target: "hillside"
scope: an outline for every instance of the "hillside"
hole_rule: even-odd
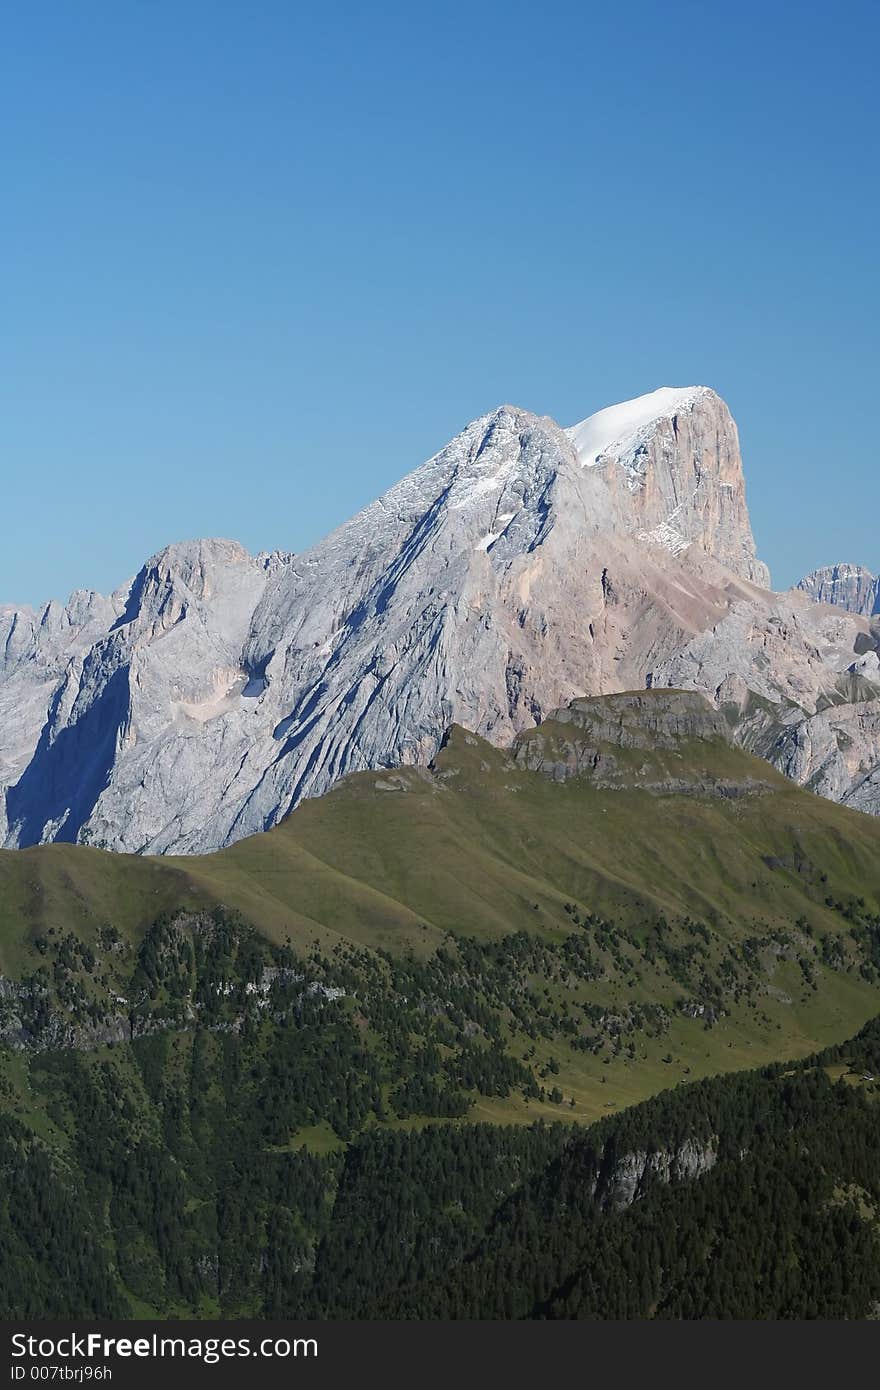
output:
[[[541,1286],[518,1287],[521,1235],[506,1231],[500,1194],[519,1192],[530,1223],[551,1207],[554,1162],[583,1167],[570,1126],[597,1124],[662,1091],[684,1099],[657,1103],[667,1176],[696,1177],[705,1167],[705,1095],[746,1108],[761,1135],[769,1090],[701,1090],[705,1078],[795,1059],[841,1044],[880,1010],[880,823],[803,791],[740,747],[731,717],[691,691],[644,691],[573,702],[502,750],[454,726],[430,766],[351,775],[272,830],[202,858],[122,856],[81,846],[53,845],[0,855],[0,1157],[16,1174],[17,1202],[0,1206],[0,1232],[10,1253],[4,1307],[62,1313],[383,1315],[499,1315],[486,1291],[501,1282],[512,1291],[500,1315],[645,1315],[612,1278],[597,1292],[582,1280],[582,1253],[595,1238],[613,1263],[626,1243],[672,1242],[680,1197],[653,1196],[657,1229],[643,1215],[594,1231],[589,1201],[561,1249],[551,1248]],[[833,1149],[824,1118],[839,1102],[807,1084],[803,1105],[844,1191],[866,1189],[862,1160]],[[386,1238],[366,1213],[375,1209],[406,1228],[387,1258],[388,1280],[350,1286],[351,1247],[381,1249]],[[726,1222],[727,1194],[755,1177],[713,1161],[705,1184],[707,1220]],[[392,1193],[410,1191],[412,1166],[440,1164],[438,1208],[425,1196],[416,1219],[397,1210]],[[842,1214],[817,1239],[817,1250],[844,1236],[859,1270],[873,1248],[871,1230]],[[690,1306],[705,1276],[697,1261],[684,1293],[656,1284],[670,1311]],[[789,1184],[784,1123],[761,1182]],[[436,1249],[466,1264],[438,1288]],[[868,1146],[867,1121],[853,1092],[851,1117]],[[777,1295],[817,1304],[812,1283]],[[36,1226],[47,1234],[39,1259],[32,1252]],[[849,1285],[839,1306],[863,1308]],[[618,1186],[630,1169],[615,1158]],[[400,1266],[400,1248],[419,1252]]]
[[[180,920],[184,939],[203,921],[233,921],[256,931],[260,969],[278,967],[277,952],[299,960],[306,977],[362,1000],[372,973],[380,969],[382,995],[422,989],[424,1010],[412,1023],[416,1035],[438,1043],[426,1020],[447,1013],[464,976],[468,979],[469,1025],[486,1039],[486,1011],[504,1053],[519,1057],[531,1048],[539,1071],[553,1058],[569,1109],[584,1119],[652,1093],[678,1074],[698,1075],[803,1053],[852,1033],[877,1009],[876,966],[880,961],[880,824],[802,791],[732,742],[728,723],[697,695],[662,691],[576,702],[503,751],[455,727],[430,767],[354,775],[296,810],[281,826],[213,855],[181,859],[119,856],[83,847],[53,845],[0,856],[0,963],[7,978],[3,1035],[14,1044],[40,1047],[66,1040],[86,1047],[131,1038],[145,1009],[132,982],[157,919]],[[470,1096],[485,1116],[528,1116],[528,1103],[515,1086],[501,1097]]]
[[[311,1063],[314,1017],[296,1029],[290,1046],[267,1057],[253,1032],[157,1036],[100,1058],[50,1052],[33,1059],[27,1084],[48,1106],[49,1128],[9,1111],[10,1081],[4,1080],[0,1113],[0,1158],[6,1178],[0,1196],[0,1310],[6,1317],[531,1318],[875,1318],[880,1304],[880,1197],[876,1075],[880,1058],[876,1021],[850,1042],[799,1064],[687,1084],[585,1129],[557,1123],[512,1127],[447,1123],[418,1129],[366,1128],[343,1149],[324,1125],[286,1144],[278,1135],[303,1103],[302,1089],[289,1093],[292,1053],[305,1049]]]

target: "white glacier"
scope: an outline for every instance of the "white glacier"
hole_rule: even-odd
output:
[[[631,400],[602,409],[566,431],[573,443],[582,467],[595,467],[607,454],[617,458],[629,451],[639,442],[637,436],[649,433],[652,426],[660,419],[671,418],[681,411],[690,409],[701,394],[707,391],[706,387],[694,386],[679,388],[664,387]]]

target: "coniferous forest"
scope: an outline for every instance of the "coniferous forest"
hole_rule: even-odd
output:
[[[271,949],[240,920],[218,912],[209,922],[161,918],[141,943],[131,968],[130,1036],[76,1045],[58,1035],[58,990],[67,999],[66,1026],[98,1027],[81,983],[101,968],[100,958],[69,937],[47,943],[39,978],[16,1006],[46,1038],[37,1049],[4,1048],[0,1124],[0,1311],[5,1316],[163,1316],[370,1318],[865,1318],[880,1311],[880,1135],[874,1078],[880,1069],[880,1020],[869,1023],[854,1039],[800,1061],[700,1079],[682,1076],[654,1098],[588,1125],[571,1123],[558,1064],[538,1066],[528,1047],[514,1052],[502,998],[514,1001],[525,1040],[566,1042],[569,1010],[514,989],[523,966],[550,971],[559,951],[569,973],[595,971],[611,927],[601,922],[553,947],[522,936],[488,948],[471,941],[420,963],[353,951],[302,960],[288,948]],[[478,1097],[527,1101],[534,1117],[528,1124],[475,1124],[471,1112]],[[647,1011],[615,1036],[610,1048],[651,1037],[665,1048],[662,1011]],[[647,938],[679,971],[688,968],[662,929]],[[586,1011],[574,1038],[600,1037],[601,1021]]]

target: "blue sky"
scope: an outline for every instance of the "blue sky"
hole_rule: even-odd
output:
[[[339,4],[31,0],[6,12],[0,61],[0,458],[3,518],[0,600],[35,602],[80,586],[110,590],[166,542],[195,535],[233,535],[250,548],[304,548],[434,451],[470,419],[506,399],[569,424],[609,403],[668,384],[710,383],[727,399],[740,425],[755,534],[780,586],[817,564],[845,558],[879,566],[876,407],[878,356],[878,14],[876,4],[749,3]]]

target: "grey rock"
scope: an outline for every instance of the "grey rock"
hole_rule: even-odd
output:
[[[505,405],[471,424],[443,450],[307,553],[251,556],[232,541],[197,541],[168,547],[108,600],[89,593],[41,611],[0,610],[0,843],[14,847],[60,839],[137,852],[208,852],[274,824],[303,798],[320,794],[347,772],[430,762],[448,725],[458,723],[502,745],[571,699],[655,685],[703,690],[718,706],[755,696],[809,718],[839,696],[837,683],[874,645],[865,618],[812,603],[805,594],[772,595],[750,531],[735,424],[721,399],[706,387],[659,391],[564,430],[551,420]]]
[[[511,751],[516,764],[563,782],[576,776],[604,789],[638,788],[656,794],[696,795],[731,799],[772,790],[772,780],[747,776],[737,779],[719,775],[712,767],[711,745],[735,743],[735,727],[705,696],[693,691],[667,691],[635,692],[573,701],[568,707],[551,712],[539,727],[519,734]],[[682,749],[687,746],[691,765],[683,766]],[[707,756],[703,766],[699,754],[705,744]]]
[[[867,617],[880,614],[880,579],[865,567],[851,564],[838,564],[817,569],[800,581],[797,587],[817,602],[839,606]]]
[[[698,1178],[713,1168],[718,1160],[717,1139],[702,1141],[692,1137],[684,1140],[674,1149],[642,1150],[633,1151],[618,1158],[604,1182],[597,1186],[596,1198],[601,1206],[618,1210],[626,1208],[641,1198],[654,1182],[668,1183],[687,1182]]]
[[[818,794],[869,814],[880,814],[880,687],[879,683],[873,690],[873,697],[829,706],[805,717],[797,707],[752,713],[738,734],[744,744],[767,758],[787,776]]]

